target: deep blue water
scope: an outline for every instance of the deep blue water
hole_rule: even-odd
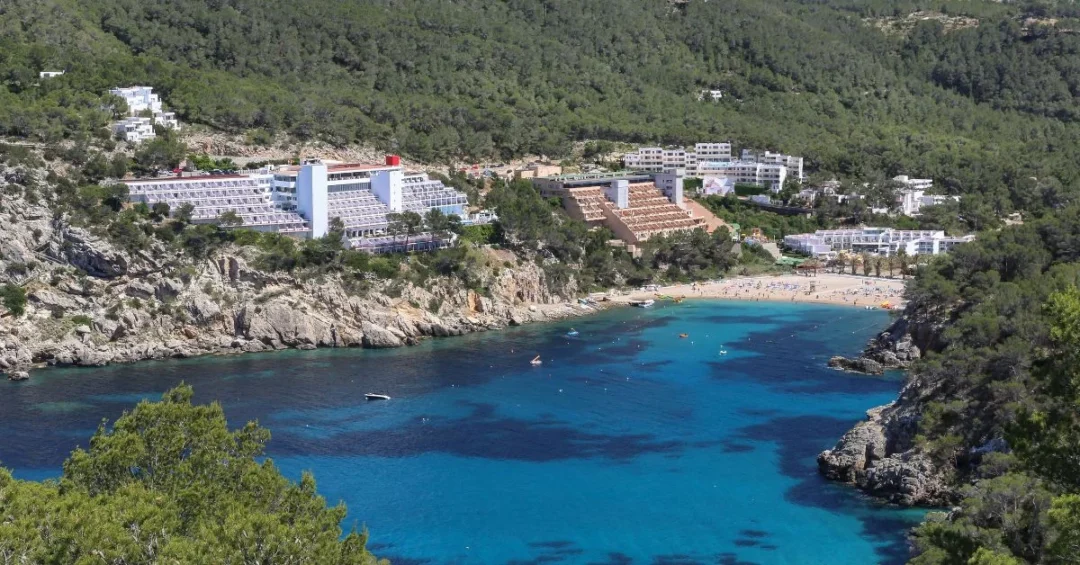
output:
[[[888,322],[886,313],[828,306],[767,303],[688,302],[649,310],[621,309],[584,319],[434,341],[393,351],[325,350],[148,363],[104,368],[38,371],[30,383],[0,383],[0,462],[22,478],[55,477],[67,452],[86,441],[102,418],[113,419],[142,398],[153,398],[183,380],[194,385],[197,401],[221,400],[234,427],[254,418],[273,431],[268,453],[290,477],[312,469],[324,497],[349,504],[349,521],[370,528],[372,550],[398,564],[431,563],[764,564],[854,564],[903,562],[906,555],[905,530],[918,522],[922,512],[886,508],[818,477],[814,460],[871,407],[891,401],[899,387],[898,378],[867,378],[828,370],[824,364],[832,354],[853,354]],[[365,391],[392,394],[389,402],[365,402]],[[535,354],[542,354],[542,368],[527,364]],[[564,336],[571,325],[581,332],[576,338]]]

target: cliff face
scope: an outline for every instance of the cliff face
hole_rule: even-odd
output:
[[[913,372],[908,377],[896,401],[870,410],[866,420],[857,424],[839,440],[834,448],[823,452],[817,458],[820,472],[827,478],[855,485],[869,494],[903,505],[943,505],[952,502],[954,493],[947,479],[949,469],[939,469],[914,441],[922,406],[932,397],[934,391]],[[935,348],[941,327],[931,320],[919,318],[908,312],[870,342],[860,359],[844,360],[843,366],[859,368],[871,365],[883,368],[906,369],[926,351]]]
[[[398,347],[429,336],[447,336],[511,325],[583,314],[590,311],[547,289],[543,271],[534,263],[489,270],[482,275],[490,292],[484,297],[445,278],[430,279],[422,288],[372,280],[367,291],[349,291],[358,285],[335,274],[308,280],[251,268],[244,249],[231,249],[205,261],[193,262],[162,246],[143,253],[129,253],[59,219],[54,219],[49,209],[14,199],[3,202],[3,212],[15,221],[0,223],[0,281],[17,283],[25,289],[28,301],[25,314],[17,318],[0,308],[0,371],[19,379],[28,368],[42,364],[92,366],[149,359],[294,348],[339,347]],[[491,264],[508,264],[498,251]]]

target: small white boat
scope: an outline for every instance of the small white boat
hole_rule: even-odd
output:
[[[579,332],[572,328],[565,334],[569,337],[575,337],[579,335]]]
[[[535,358],[530,361],[530,364],[534,366],[538,366],[542,364],[541,358],[538,354]]]
[[[653,299],[648,299],[641,301],[631,301],[630,304],[635,307],[646,308],[653,306],[655,302]]]
[[[390,400],[391,398],[389,395],[372,393],[366,393],[365,396],[366,400],[370,401],[375,400]]]

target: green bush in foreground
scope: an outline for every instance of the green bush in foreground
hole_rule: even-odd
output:
[[[89,450],[77,449],[65,463],[60,481],[30,482],[17,480],[0,468],[0,561],[8,563],[284,563],[373,564],[380,563],[365,548],[367,534],[354,531],[343,537],[340,524],[347,512],[343,504],[330,508],[316,492],[314,477],[305,473],[298,485],[283,477],[269,459],[258,461],[271,434],[253,421],[230,433],[220,404],[193,406],[191,386],[182,385],[164,394],[161,402],[143,402],[119,418],[111,429],[101,426],[91,440]]]

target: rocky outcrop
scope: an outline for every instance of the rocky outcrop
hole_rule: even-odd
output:
[[[196,265],[164,247],[142,256],[129,254],[82,229],[71,228],[44,215],[31,234],[21,225],[0,225],[0,241],[9,255],[0,256],[0,274],[9,261],[40,256],[31,246],[38,245],[48,260],[35,264],[20,283],[28,293],[26,313],[20,318],[0,317],[0,374],[17,375],[36,365],[96,366],[142,360],[275,350],[288,348],[345,347],[387,348],[413,344],[426,337],[441,337],[587,313],[547,287],[542,271],[532,263],[505,268],[512,258],[493,250],[490,264],[504,266],[484,272],[486,293],[462,289],[456,280],[431,278],[423,287],[375,280],[361,295],[350,282],[332,274],[310,281],[280,273],[269,273],[250,267],[243,248],[234,249]]]
[[[929,347],[936,338],[936,328],[931,328],[929,324],[913,322],[909,316],[905,315],[898,318],[884,331],[880,333],[868,343],[863,356],[880,364],[885,368],[906,368],[922,356],[922,351]]]
[[[914,441],[922,406],[932,399],[935,391],[915,374],[909,374],[897,400],[890,404],[867,411],[867,420],[857,424],[840,439],[834,448],[823,452],[817,458],[819,470],[826,478],[851,484],[874,496],[902,505],[941,505],[954,502],[955,494],[947,479],[950,470],[938,468]],[[828,365],[846,370],[880,375],[885,369],[908,368],[928,348],[935,346],[938,326],[913,322],[906,316],[901,316],[887,329],[870,341],[861,357],[854,359],[833,357]]]
[[[67,227],[61,229],[62,241],[58,248],[52,248],[52,256],[57,259],[63,260],[90,275],[101,278],[112,278],[122,276],[128,272],[128,259],[121,253],[113,249],[100,239],[91,235],[86,231],[79,228]]]
[[[851,359],[841,356],[833,356],[828,362],[828,366],[846,371],[874,375],[880,375],[884,373],[884,368],[881,363],[865,357],[860,357]]]
[[[952,492],[943,475],[935,466],[928,456],[911,446],[911,438],[904,435],[898,416],[905,411],[897,402],[868,411],[866,420],[859,423],[843,436],[834,448],[820,453],[817,459],[820,472],[828,479],[852,484],[869,493],[893,503],[905,505],[940,505],[951,501]]]

